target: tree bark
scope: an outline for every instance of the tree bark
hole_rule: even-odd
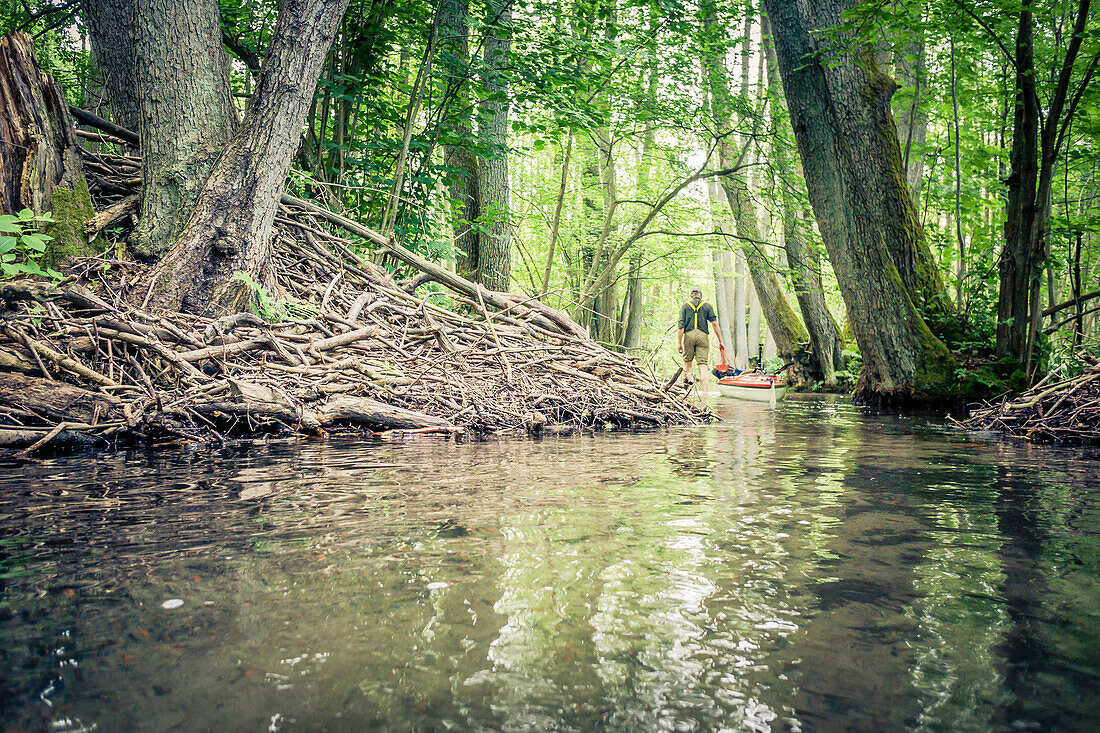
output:
[[[738,173],[724,179],[723,184],[730,207],[737,225],[738,237],[748,243],[741,248],[766,321],[774,338],[779,356],[785,361],[795,361],[794,357],[809,340],[806,330],[784,295],[781,288],[772,263],[759,242],[759,230],[747,187]],[[759,345],[759,334],[755,342]],[[757,354],[745,354],[752,357]]]
[[[13,214],[28,207],[38,215],[50,213],[56,221],[45,228],[53,240],[46,251],[45,264],[51,265],[67,256],[93,254],[84,231],[84,222],[94,214],[78,151],[79,147],[65,97],[58,84],[42,70],[34,54],[31,38],[23,32],[0,38],[0,213]]]
[[[734,256],[735,260],[734,279],[734,304],[732,312],[732,332],[735,356],[735,364],[737,368],[744,369],[748,367],[747,326],[747,293],[748,283],[746,275],[747,267],[743,250],[737,250]]]
[[[821,263],[815,249],[805,241],[806,231],[805,225],[798,216],[793,201],[786,201],[783,222],[783,239],[789,267],[794,281],[794,289],[809,336],[812,350],[826,387],[832,388],[837,386],[836,370],[844,368],[844,360],[839,329],[825,301],[820,277]]]
[[[441,36],[440,46],[443,57],[443,65],[450,77],[448,90],[454,99],[449,117],[454,141],[444,145],[444,164],[449,168],[448,187],[452,203],[451,225],[453,230],[456,266],[459,272],[466,277],[475,277],[479,263],[479,234],[475,224],[480,215],[477,159],[471,148],[474,141],[472,116],[470,110],[470,69],[468,61],[469,7],[468,0],[444,0],[441,7]]]
[[[895,55],[895,75],[900,86],[908,90],[910,97],[903,109],[899,110],[897,123],[898,139],[908,186],[914,206],[918,207],[924,170],[924,147],[927,135],[928,117],[925,100],[925,43],[923,35],[915,31],[913,36],[899,47]]]
[[[491,0],[486,5],[486,33],[484,48],[482,83],[483,91],[480,113],[479,134],[481,145],[489,153],[479,166],[478,187],[481,217],[484,221],[483,234],[479,242],[478,265],[478,281],[488,289],[505,292],[510,288],[511,270],[511,228],[509,218],[508,143],[508,84],[506,75],[511,43],[512,4],[506,0]]]
[[[153,288],[153,303],[158,307],[214,315],[242,310],[255,295],[249,285],[234,275],[242,272],[258,284],[266,284],[274,215],[328,48],[349,0],[284,0],[253,99],[244,121],[211,172],[185,228],[171,251],[144,278]]]
[[[888,104],[892,83],[878,74],[868,53],[858,58],[846,53],[831,61],[829,70],[815,55],[821,26],[807,21],[797,4],[764,0],[773,28],[778,65],[815,215],[830,257],[865,364],[855,391],[857,399],[875,402],[939,397],[950,386],[955,364],[943,343],[932,334],[914,304],[886,243],[908,231],[912,207],[900,168],[901,161]],[[819,19],[834,17],[840,9],[837,3],[815,0],[813,7],[824,6]],[[887,134],[894,153],[882,151],[886,144],[870,142],[870,138]],[[887,215],[902,216],[884,229],[883,218]],[[857,150],[866,144],[871,150]]]
[[[846,157],[858,172],[860,185],[867,193],[864,207],[870,209],[880,222],[880,235],[914,304],[923,315],[944,314],[951,310],[951,299],[926,240],[909,191],[890,102],[898,84],[877,67],[872,49],[836,50],[845,55],[841,63],[818,63],[829,92],[829,104],[835,109],[834,120],[842,140]],[[855,7],[855,0],[811,0],[810,4],[818,26],[815,30],[841,26],[844,22],[843,14]],[[854,39],[842,38],[840,43],[850,43]]]
[[[789,362],[808,337],[781,290],[773,266],[760,246],[760,226],[743,170],[722,177],[722,187],[735,223],[737,236],[743,244],[741,249],[765,318],[776,340],[780,355]],[[735,107],[731,98],[725,55],[715,50],[705,62],[708,86],[712,99],[712,111],[717,131],[723,136],[718,142],[720,166],[727,169],[738,162],[730,141],[729,133],[733,128],[730,110]],[[748,332],[743,321],[748,302],[747,294],[734,308],[739,314],[735,335],[738,366],[747,365],[747,359],[758,356],[759,326],[755,335]],[[751,20],[751,14],[745,18],[741,51],[740,95],[745,99],[749,93]],[[713,16],[707,15],[706,28],[712,32],[716,29]],[[750,342],[755,350],[750,352]]]
[[[1089,13],[1090,0],[1080,0],[1074,27],[1045,116],[1040,106],[1035,76],[1034,39],[1031,0],[1025,0],[1021,8],[1017,31],[1015,65],[1016,81],[1016,99],[1006,211],[1005,242],[999,263],[1000,281],[996,351],[999,356],[1011,356],[1024,363],[1030,363],[1032,349],[1040,327],[1041,314],[1040,293],[1041,272],[1049,253],[1047,227],[1050,213],[1055,161],[1058,157],[1068,119],[1072,119],[1081,96],[1080,91],[1070,96],[1070,86],[1076,61],[1083,41]],[[1087,85],[1096,67],[1095,55],[1081,85]]]
[[[136,78],[139,101],[139,131],[142,144],[142,196],[139,223],[132,242],[136,252],[143,257],[158,257],[167,252],[184,228],[207,177],[237,127],[237,116],[230,96],[228,59],[223,48],[216,0],[136,0]]]
[[[103,115],[120,126],[135,131],[139,129],[139,106],[137,93],[135,57],[135,29],[134,24],[135,0],[82,0],[83,19],[89,36],[91,61],[96,73],[96,85],[103,89],[108,114]]]
[[[627,315],[623,333],[622,346],[628,352],[638,349],[641,343],[642,326],[645,306],[644,293],[644,282],[641,275],[642,257],[640,252],[636,252],[631,256],[626,298],[628,302]]]
[[[821,378],[828,389],[835,388],[837,384],[836,371],[844,365],[839,329],[825,301],[821,277],[821,263],[816,248],[807,242],[809,232],[801,218],[801,204],[789,187],[796,182],[805,181],[801,165],[790,157],[785,139],[772,144],[778,169],[791,172],[790,181],[782,187],[781,201],[782,209],[781,233],[790,278],[809,339],[813,358],[809,366],[810,371],[820,370]],[[769,37],[764,44],[769,88],[781,97],[782,87],[770,29],[765,18],[765,32]],[[771,113],[773,128],[789,127],[785,104],[778,101],[772,105]],[[769,331],[765,342],[775,348],[774,338]]]

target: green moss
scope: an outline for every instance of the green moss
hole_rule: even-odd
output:
[[[51,203],[54,222],[47,226],[46,233],[53,238],[48,246],[43,259],[44,266],[53,267],[68,257],[92,255],[96,253],[96,246],[89,242],[84,232],[84,223],[95,214],[86,184],[81,177],[75,189],[69,189],[59,186],[54,190]]]
[[[955,377],[957,362],[942,342],[921,321],[918,331],[921,347],[921,357],[913,377],[912,385],[915,397],[926,399],[950,399],[958,397],[958,385]]]

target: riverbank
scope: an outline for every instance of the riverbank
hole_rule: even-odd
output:
[[[279,433],[316,433],[344,428],[478,434],[577,430],[605,425],[622,428],[691,424],[709,419],[707,411],[688,405],[636,361],[595,344],[565,315],[510,294],[494,293],[437,268],[404,283],[356,253],[349,242],[325,230],[315,214],[282,205],[274,261],[275,295],[257,287],[259,311],[210,319],[182,313],[149,313],[126,297],[127,287],[142,275],[142,264],[105,255],[71,261],[61,285],[23,280],[0,284],[0,445],[32,450],[63,441],[104,445],[221,440],[231,436]]]

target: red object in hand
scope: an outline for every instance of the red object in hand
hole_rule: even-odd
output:
[[[722,358],[722,362],[716,365],[716,369],[724,371],[728,368],[726,351],[724,345],[720,346],[720,351]]]

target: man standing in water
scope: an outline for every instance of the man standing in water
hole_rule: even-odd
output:
[[[695,362],[701,367],[702,383],[702,395],[709,393],[708,353],[709,349],[709,327],[718,321],[711,305],[702,300],[702,291],[698,288],[693,288],[690,292],[690,299],[681,309],[677,331],[678,351],[682,353],[684,358],[684,384],[690,386],[694,380],[693,366]],[[715,335],[720,349],[723,348],[720,331],[716,326]]]

